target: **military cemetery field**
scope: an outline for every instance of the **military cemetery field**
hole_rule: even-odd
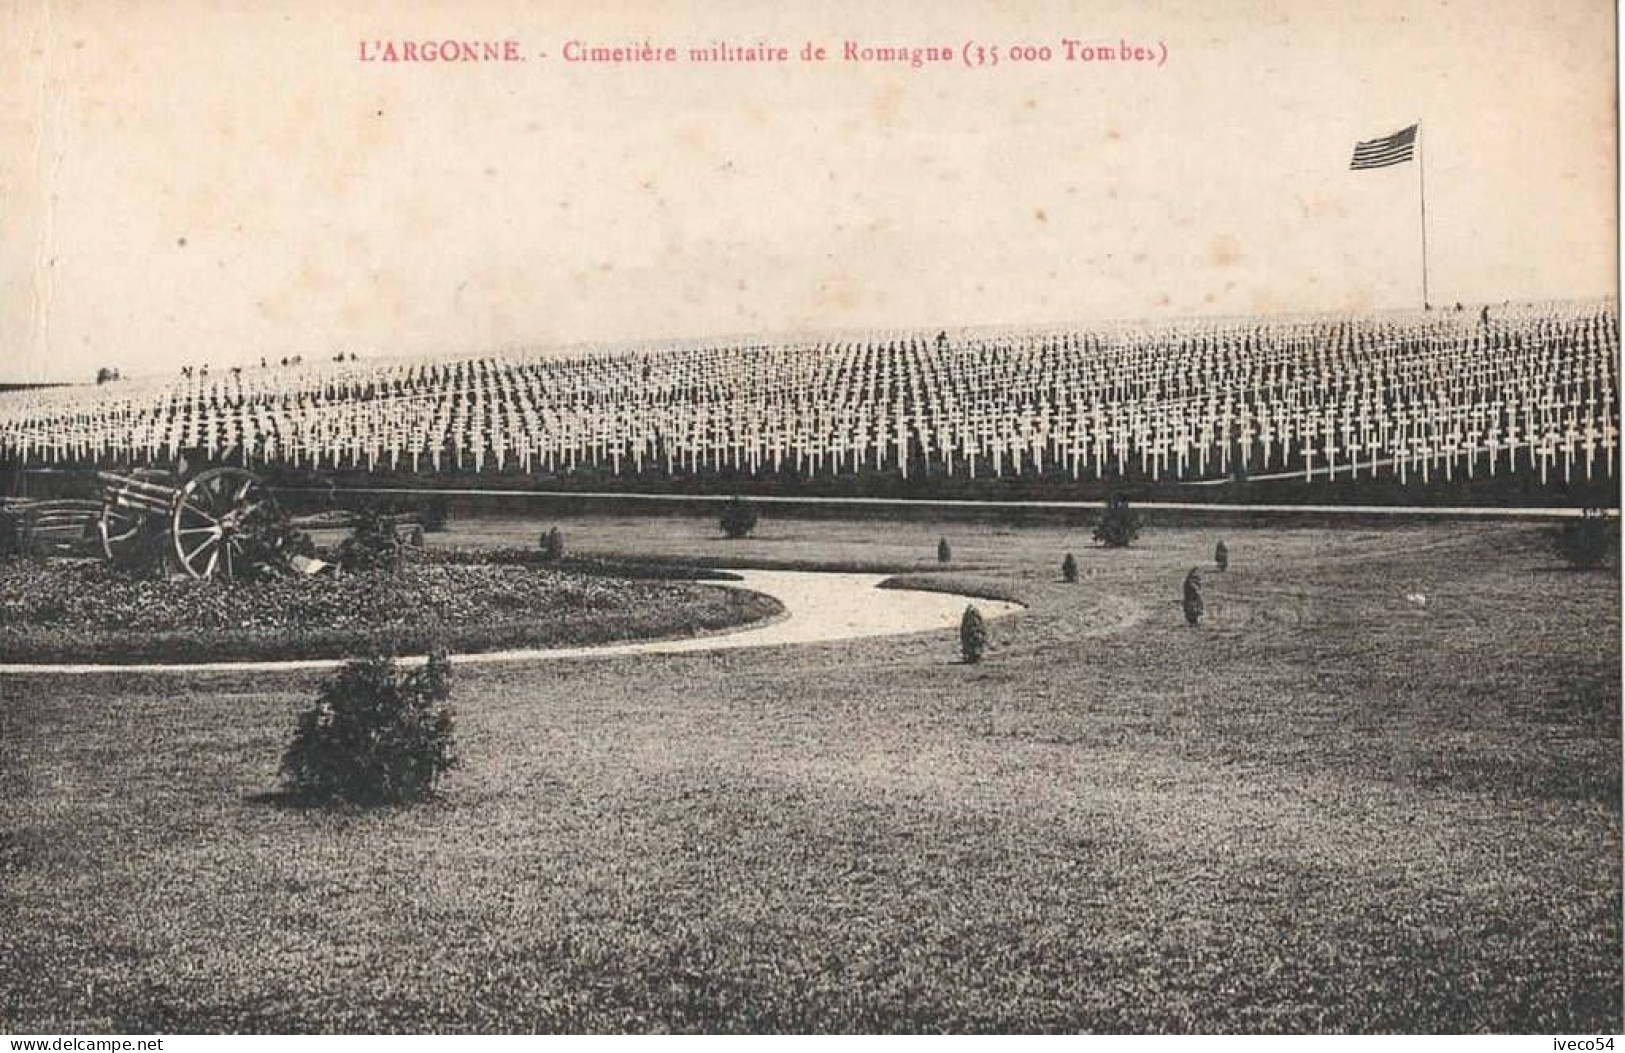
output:
[[[526,546],[557,524],[574,554],[750,566],[869,568],[940,579],[960,592],[1020,598],[1027,610],[989,623],[992,645],[980,665],[961,664],[951,630],[810,646],[453,667],[460,764],[425,805],[371,809],[306,807],[277,794],[278,758],[321,673],[6,674],[0,682],[0,1031],[271,1030],[1391,1031],[1612,1032],[1621,1026],[1620,606],[1618,570],[1574,572],[1552,555],[1536,524],[1513,522],[1284,526],[1152,525],[1130,550],[1095,548],[1085,525],[764,518],[752,539],[722,541],[713,518],[458,519],[432,545]],[[1206,616],[1192,629],[1180,614],[1180,583],[1202,567]],[[1061,580],[1065,553],[1076,554],[1079,581]],[[1230,569],[1212,565],[1223,538]]]

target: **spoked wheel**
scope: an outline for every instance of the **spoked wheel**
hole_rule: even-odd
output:
[[[108,561],[119,566],[128,566],[138,561],[143,552],[149,552],[153,531],[149,526],[147,516],[141,512],[121,507],[109,501],[104,504],[97,522],[97,530],[103,553]]]
[[[171,530],[176,558],[186,573],[195,578],[222,577],[229,580],[248,570],[253,559],[258,557],[259,534],[264,524],[280,517],[274,497],[259,477],[241,468],[224,467],[203,471],[188,481],[177,495]]]

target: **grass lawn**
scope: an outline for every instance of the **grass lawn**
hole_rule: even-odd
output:
[[[295,712],[313,696],[312,676],[7,677],[0,686],[0,1030],[940,1030],[1617,1032],[1621,1027],[1619,577],[1560,570],[1532,526],[1488,523],[1371,529],[1226,529],[1231,570],[1212,571],[1213,530],[1151,528],[1129,552],[1095,550],[1082,528],[764,520],[755,539],[723,542],[709,519],[559,520],[572,553],[935,569],[936,538],[950,538],[955,579],[1024,598],[1028,612],[990,625],[993,647],[979,667],[957,664],[952,631],[820,646],[459,669],[454,691],[463,764],[426,806],[361,812],[297,810],[268,797]],[[532,544],[544,522],[457,522],[447,543]],[[1208,615],[1195,631],[1180,616],[1180,581],[1204,566]],[[1079,584],[1059,580],[1067,550],[1080,561]]]

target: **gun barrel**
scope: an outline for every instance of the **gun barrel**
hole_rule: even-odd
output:
[[[106,500],[120,507],[159,513],[168,513],[177,492],[175,488],[163,484],[103,471],[96,474]]]

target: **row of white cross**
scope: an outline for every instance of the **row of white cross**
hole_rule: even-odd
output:
[[[1613,475],[1619,438],[1616,400],[1617,310],[1598,305],[1530,311],[1484,324],[1458,317],[1233,323],[1229,328],[1032,332],[970,338],[906,334],[840,341],[640,348],[564,359],[484,358],[444,363],[348,364],[337,369],[221,375],[93,399],[79,395],[0,399],[0,452],[43,461],[162,459],[196,447],[254,462],[326,467],[556,471],[589,467],[614,472],[938,470],[972,475],[1065,471],[1076,477],[1137,467],[1150,478],[1203,478],[1232,471],[1300,470],[1307,476],[1389,469],[1402,478],[1509,470]]]

